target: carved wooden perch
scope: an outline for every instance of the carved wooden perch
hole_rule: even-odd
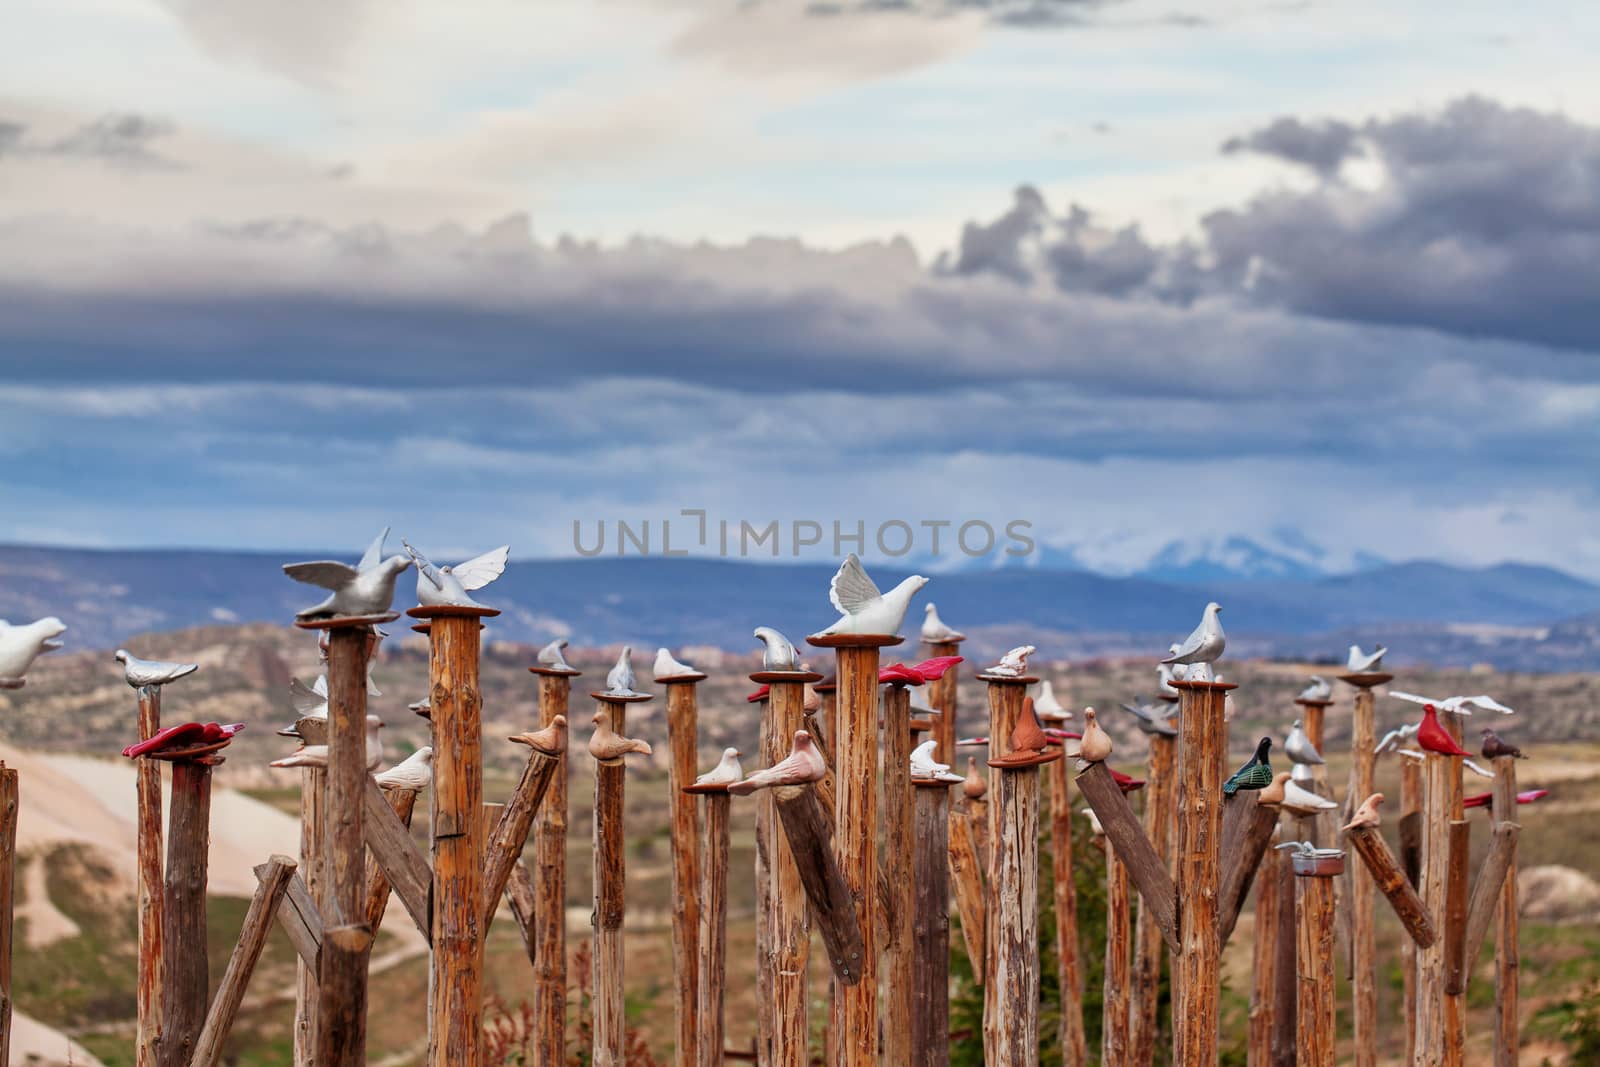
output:
[[[427,861],[411,839],[409,830],[391,807],[377,783],[368,775],[364,795],[364,833],[368,847],[420,932],[427,938],[432,937],[430,905],[433,877]]]
[[[1447,993],[1456,994],[1464,992],[1499,901],[1507,874],[1515,854],[1520,825],[1512,822],[1501,822],[1494,825],[1489,850],[1483,860],[1473,887],[1465,924],[1462,959],[1459,972],[1453,967],[1447,977]]]
[[[1423,948],[1431,946],[1437,938],[1437,932],[1433,921],[1420,897],[1375,826],[1358,826],[1348,831],[1348,842],[1361,857],[1378,888],[1384,895],[1414,943]]]
[[[861,978],[860,962],[864,950],[854,900],[833,852],[828,820],[811,784],[777,787],[772,794],[776,809],[810,905],[814,922],[821,933],[836,979],[847,985],[855,985]]]
[[[520,780],[488,838],[485,849],[485,873],[482,887],[484,912],[483,929],[486,937],[513,868],[517,865],[538,811],[555,772],[563,764],[559,754],[549,754],[531,748]]]
[[[1157,922],[1172,954],[1181,952],[1177,936],[1177,906],[1173,883],[1164,861],[1156,854],[1126,798],[1103,763],[1092,763],[1076,777],[1079,789],[1093,808],[1118,856],[1127,867],[1129,876]]]

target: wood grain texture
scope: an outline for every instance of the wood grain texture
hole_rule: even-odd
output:
[[[162,917],[163,881],[162,773],[159,760],[141,759],[135,761],[137,800],[137,911],[138,965],[136,995],[137,1032],[135,1050],[136,1067],[157,1067],[162,1026],[160,1002],[164,971],[164,950]],[[147,687],[137,690],[139,740],[148,740],[161,730],[160,687]]]
[[[10,1060],[10,1041],[13,1006],[12,1000],[15,872],[16,868],[17,824],[20,801],[19,772],[0,763],[0,1067],[8,1067]]]
[[[1274,994],[1276,982],[1278,915],[1280,904],[1280,879],[1277,875],[1275,853],[1268,853],[1265,858],[1265,870],[1255,897],[1252,982],[1248,1020],[1247,1067],[1271,1067]],[[1278,839],[1274,833],[1273,844]]]
[[[1399,861],[1407,882],[1415,888],[1420,886],[1422,779],[1421,762],[1401,757],[1401,816],[1398,826],[1400,846]],[[1401,946],[1405,1033],[1405,1053],[1402,1063],[1413,1063],[1416,1032],[1417,945],[1408,938]]]
[[[593,853],[593,1042],[591,1063],[596,1067],[624,1067],[626,1060],[626,1025],[624,991],[625,957],[624,953],[625,885],[626,875],[624,821],[626,767],[620,759],[612,765],[595,762]],[[626,734],[626,703],[598,700],[601,709],[609,714],[612,727],[618,734]]]
[[[1377,889],[1386,898],[1408,934],[1410,943],[1431,946],[1437,938],[1437,929],[1424,904],[1376,827],[1365,826],[1352,829],[1347,836],[1349,844],[1362,860]]]
[[[836,757],[836,819],[835,850],[855,902],[863,949],[861,981],[838,990],[833,1005],[837,1063],[842,1067],[870,1067],[878,1062],[879,1025],[876,911],[878,874],[878,809],[877,678],[880,650],[874,646],[837,648],[838,690]]]
[[[1108,841],[1116,848],[1144,905],[1148,907],[1169,948],[1178,951],[1178,912],[1175,887],[1164,862],[1148,841],[1127,799],[1102,763],[1090,763],[1076,777],[1078,788],[1098,816]]]
[[[934,720],[933,737],[937,740],[936,759],[940,762],[955,765],[957,754],[955,744],[958,714],[958,673],[954,670],[947,670],[940,678],[928,683],[927,697],[928,705],[940,713]],[[929,644],[929,657],[959,656],[959,642],[934,642]]]
[[[963,937],[975,981],[982,983],[983,974],[985,917],[986,905],[983,866],[974,837],[972,818],[964,808],[970,801],[966,800],[951,811],[948,818],[948,866]]]
[[[248,984],[262,952],[276,915],[296,869],[295,861],[286,856],[274,855],[269,860],[245,916],[239,937],[201,1031],[190,1067],[217,1067],[221,1060],[225,1041],[241,1006]]]
[[[1334,880],[1328,877],[1298,875],[1296,882],[1297,935],[1297,1067],[1334,1067],[1336,1034],[1335,1028],[1334,915]]]
[[[1039,777],[1037,768],[998,771],[995,807],[1001,814],[995,844],[995,871],[992,885],[996,966],[993,981],[995,1015],[991,1034],[995,1055],[987,1062],[995,1067],[1038,1067],[1039,957],[1037,941]]]
[[[294,879],[303,883],[308,903],[314,901],[318,910],[326,901],[326,864],[324,856],[325,837],[323,823],[323,812],[326,801],[326,769],[302,768],[301,789],[301,834],[298,872]],[[315,1060],[318,1024],[320,956],[314,966],[303,958],[297,965],[296,1002],[293,1039],[295,1067],[312,1067]],[[317,930],[320,944],[320,910]]]
[[[164,1066],[186,1067],[192,1057],[205,1017],[209,992],[206,930],[210,808],[212,769],[209,756],[206,761],[186,760],[173,762],[167,864],[163,903],[166,947],[166,980],[162,1002],[163,1025],[160,1052]]]
[[[1230,938],[1247,899],[1266,850],[1278,822],[1278,813],[1268,806],[1259,804],[1256,792],[1242,792],[1224,801],[1224,842],[1223,855],[1226,859],[1219,895],[1220,940],[1225,945]],[[1226,825],[1230,813],[1238,823],[1234,838],[1230,843]]]
[[[325,869],[327,885],[326,914],[331,924],[356,924],[365,920],[366,850],[363,827],[365,808],[364,796],[368,779],[366,745],[368,628],[345,626],[328,630],[328,766],[325,778],[326,799],[323,812]]]
[[[913,923],[911,941],[914,951],[912,966],[912,1035],[910,1064],[914,1067],[948,1067],[950,1047],[949,1030],[949,898],[948,859],[949,787],[945,785],[918,785],[914,797]]]
[[[538,895],[525,866],[519,863],[514,866],[506,884],[505,895],[531,964],[537,964],[537,930],[536,919],[538,907]]]
[[[1292,862],[1288,852],[1277,852],[1271,859],[1271,875],[1278,880],[1278,930],[1274,939],[1277,953],[1274,969],[1275,982],[1272,1017],[1271,1063],[1276,1067],[1295,1067],[1298,1051],[1298,973],[1297,952],[1298,932],[1296,898],[1298,878],[1292,873]]]
[[[539,812],[535,832],[533,883],[538,891],[534,921],[536,947],[529,951],[533,966],[534,1062],[538,1064],[559,1064],[565,1061],[566,971],[566,916],[568,791],[571,754],[563,752]],[[538,675],[540,726],[549,726],[556,716],[568,716],[571,677],[556,675]]]
[[[367,926],[376,937],[387,909],[387,905],[391,892],[391,884],[381,865],[374,856],[368,860],[365,914]],[[418,791],[403,789],[384,788],[383,794],[389,806],[405,829],[410,830]],[[428,936],[429,930],[423,927],[424,937]]]
[[[322,1021],[316,1055],[316,1063],[360,1066],[365,1065],[367,969],[373,937],[364,924],[327,927],[323,936],[319,1015]]]
[[[1106,934],[1103,991],[1103,1004],[1108,1006],[1103,1016],[1101,1063],[1107,1067],[1120,1067],[1138,1062],[1130,1059],[1130,1012],[1119,1009],[1130,1001],[1131,967],[1130,953],[1132,938],[1130,889],[1128,872],[1108,840],[1106,844]]]
[[[1138,909],[1134,948],[1129,1055],[1133,1063],[1148,1063],[1153,1059],[1159,1025],[1158,1012],[1163,935],[1151,908],[1141,903]],[[1172,832],[1176,784],[1176,744],[1174,739],[1150,735],[1148,739],[1149,747],[1144,794],[1144,830],[1149,843],[1171,872]]]
[[[682,788],[693,783],[698,773],[698,720],[697,681],[666,683],[667,728],[671,759],[669,766],[670,843],[672,870],[672,947],[676,984],[674,1004],[674,1061],[678,1067],[690,1067],[698,1061],[699,928],[700,924],[699,862],[700,838],[695,797],[682,792]]]
[[[1519,903],[1516,867],[1516,845],[1513,841],[1507,872],[1502,886],[1496,926],[1494,1031],[1495,1067],[1516,1067],[1520,1051],[1519,994],[1520,951],[1519,944]],[[1515,757],[1496,758],[1492,814],[1497,823],[1514,821],[1516,810],[1517,774]]]
[[[1072,838],[1072,812],[1068,760],[1062,759],[1045,765],[1045,773],[1049,786],[1049,802],[1053,897],[1056,922],[1057,973],[1060,1017],[1059,1035],[1064,1063],[1085,1063],[1087,1054],[1082,1007],[1083,983],[1079,941]],[[1134,978],[1136,991],[1140,976],[1136,969]],[[1154,1003],[1152,999],[1150,1018],[1154,1021]],[[1147,909],[1140,908],[1141,919]],[[1159,945],[1159,930],[1155,934]]]
[[[1221,777],[1218,747],[1223,740],[1225,683],[1178,683],[1180,694],[1176,857],[1177,869],[1176,886],[1183,903],[1179,913],[1179,945],[1173,965],[1174,1007],[1174,1061],[1181,1064],[1208,1064],[1216,1062],[1218,1051],[1221,941],[1219,923],[1221,800]]]
[[[999,1053],[995,1040],[998,1024],[996,998],[999,994],[994,978],[997,965],[1000,938],[996,926],[998,920],[993,893],[998,863],[999,822],[1002,817],[997,798],[988,808],[988,823],[983,840],[987,862],[985,873],[986,882],[991,887],[990,908],[986,916],[984,975],[984,1043],[986,1062],[994,1062]],[[986,693],[989,715],[989,757],[993,758],[1009,754],[1009,739],[1015,724],[1021,713],[1026,693],[1025,686],[1014,680],[986,682]],[[991,772],[991,789],[995,786],[998,777]]]
[[[1512,864],[1521,827],[1516,822],[1503,821],[1494,823],[1490,844],[1472,886],[1466,915],[1460,968],[1452,972],[1447,981],[1447,992],[1458,994],[1465,992],[1482,946],[1501,901],[1505,881]]]
[[[277,911],[277,919],[295,950],[300,962],[314,974],[320,974],[323,925],[320,914],[300,873],[291,874],[285,894]],[[258,880],[266,876],[268,867],[264,864],[252,868]]]
[[[1439,920],[1441,932],[1447,934],[1446,906],[1449,845],[1449,763],[1455,758],[1428,752],[1424,760],[1424,772],[1421,898],[1429,914]],[[1445,998],[1444,992],[1446,936],[1440,936],[1431,947],[1419,947],[1417,959],[1416,1003],[1416,1035],[1412,1061],[1415,1067],[1436,1067],[1444,1060]]]
[[[888,685],[882,690],[883,724],[882,799],[884,836],[881,866],[887,881],[886,916],[880,931],[884,961],[883,1060],[887,1063],[910,1063],[912,1056],[912,1001],[915,984],[912,932],[914,920],[914,802],[909,763],[911,750],[910,691],[903,685]]]
[[[1464,959],[1464,940],[1468,906],[1470,831],[1470,822],[1453,817],[1449,824],[1444,925],[1444,1048],[1442,1063],[1447,1067],[1459,1067],[1463,1063],[1466,1020],[1464,994],[1452,990],[1465,987],[1459,979]]]
[[[804,895],[802,907],[809,901],[809,913],[822,938],[835,980],[849,986],[861,980],[863,945],[853,895],[832,850],[833,830],[814,784],[778,787],[771,792],[787,849],[794,860]]]
[[[484,849],[484,868],[482,899],[484,936],[487,937],[512,871],[519,863],[535,819],[556,773],[562,766],[560,757],[531,748],[519,781],[488,833]]]
[[[704,794],[704,812],[701,857],[701,926],[699,938],[701,984],[698,997],[699,1067],[722,1067],[725,1026],[726,946],[730,796],[725,793]]]
[[[764,922],[766,934],[758,967],[766,972],[768,1000],[757,1005],[767,1022],[761,1029],[768,1042],[758,1045],[759,1063],[776,1067],[802,1067],[807,1061],[807,1020],[806,987],[811,925],[801,873],[780,822],[774,790],[758,793],[758,830],[764,830],[765,880],[758,888],[758,922]],[[795,732],[804,727],[804,684],[798,681],[771,682],[763,732],[762,762],[768,767],[789,756]]]
[[[411,837],[409,829],[375,780],[368,774],[362,796],[364,808],[363,830],[375,864],[379,868],[419,931],[425,938],[430,936],[432,928],[430,912],[433,889],[433,873]],[[369,913],[364,902],[361,918],[364,925]]]
[[[1376,885],[1363,864],[1348,864],[1344,884],[1348,896],[1352,989],[1351,1011],[1355,1067],[1377,1067],[1379,1032],[1375,914]],[[1358,803],[1373,793],[1376,737],[1375,724],[1375,689],[1361,686],[1355,692],[1351,739],[1352,765],[1352,789],[1348,796]]]

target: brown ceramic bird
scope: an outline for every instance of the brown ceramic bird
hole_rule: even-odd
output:
[[[525,732],[510,736],[508,740],[517,743],[527,745],[538,751],[548,755],[558,755],[567,750],[568,721],[564,715],[556,715],[548,726],[536,731]]]
[[[1089,707],[1083,711],[1084,724],[1079,745],[1079,758],[1089,762],[1103,762],[1112,753],[1113,743],[1108,733],[1099,726],[1094,709]]]
[[[970,800],[979,800],[986,794],[988,787],[986,779],[979,771],[976,759],[969,757],[967,761],[967,773],[964,781],[963,790],[964,796]]]
[[[604,711],[597,711],[592,718],[595,728],[588,745],[590,753],[598,762],[615,765],[624,756],[631,753],[650,755],[652,750],[649,744],[641,740],[629,738],[616,733],[611,727],[609,714]]]
[[[1366,826],[1377,827],[1380,822],[1379,809],[1385,798],[1383,793],[1373,793],[1361,804],[1349,822],[1341,828],[1347,831],[1354,828]]]
[[[1022,711],[1010,735],[1008,752],[1004,755],[990,759],[987,764],[992,767],[1025,767],[1059,759],[1062,754],[1060,748],[1054,746],[1050,738],[1044,731],[1036,716],[1033,698],[1024,698]]]
[[[1481,751],[1485,758],[1492,759],[1505,756],[1509,756],[1520,759],[1526,758],[1518,747],[1507,742],[1502,738],[1491,728],[1484,727],[1481,731],[1483,739]]]
[[[790,754],[776,764],[728,786],[729,792],[738,795],[747,795],[757,790],[779,786],[803,784],[822,780],[828,771],[824,758],[807,731],[800,730],[795,733]]]
[[[1272,805],[1279,805],[1283,803],[1285,796],[1285,786],[1292,776],[1290,772],[1285,771],[1275,774],[1271,784],[1259,791],[1257,797],[1258,803]]]

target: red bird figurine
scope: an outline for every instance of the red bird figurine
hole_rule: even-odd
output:
[[[126,747],[122,754],[129,758],[138,758],[149,753],[170,749],[185,749],[225,741],[244,728],[244,724],[227,724],[190,722],[168,727],[160,731],[147,740]]]
[[[904,684],[916,686],[939,679],[953,666],[963,660],[962,656],[943,656],[931,658],[913,666],[897,663],[881,668],[878,680],[880,684]]]
[[[1489,807],[1492,803],[1492,793],[1485,792],[1468,796],[1463,798],[1463,808]],[[1515,799],[1517,804],[1527,804],[1535,802],[1549,795],[1548,789],[1534,789],[1517,793]]]
[[[763,684],[756,690],[747,697],[747,702],[753,703],[763,701],[768,699],[770,691],[770,684]]]
[[[1134,778],[1108,767],[1113,780],[1124,794],[1138,790],[1146,785],[1146,780]]]
[[[1457,757],[1470,757],[1470,753],[1461,747],[1454,738],[1437,720],[1435,706],[1430,703],[1424,705],[1424,716],[1419,726],[1417,737],[1418,743],[1425,751]]]

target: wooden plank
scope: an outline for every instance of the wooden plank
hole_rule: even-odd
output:
[[[277,912],[277,918],[296,952],[302,965],[314,975],[320,973],[321,951],[323,924],[320,914],[307,886],[298,871],[291,875],[286,891]],[[261,879],[267,874],[267,867],[264,863],[253,868],[256,878]]]
[[[1348,906],[1342,909],[1348,918],[1351,957],[1352,997],[1351,1011],[1353,1035],[1354,1067],[1377,1067],[1379,1042],[1375,906],[1376,886],[1363,865],[1349,864],[1342,884],[1348,893]],[[1347,792],[1347,800],[1358,803],[1373,793],[1376,738],[1375,721],[1375,690],[1369,686],[1356,689],[1352,720],[1352,789]]]
[[[613,763],[595,762],[593,849],[593,937],[592,1064],[596,1067],[624,1067],[626,1060],[626,1029],[624,988],[625,962],[624,950],[625,888],[626,873],[624,820],[626,768],[620,758]],[[608,715],[614,731],[625,736],[627,703],[598,699],[601,710]]]
[[[804,894],[810,905],[810,915],[822,937],[835,978],[846,986],[858,983],[862,973],[863,946],[853,896],[831,848],[832,831],[813,785],[778,787],[770,791],[789,852],[793,857]]]
[[[1449,764],[1453,757],[1428,752],[1424,761],[1423,825],[1421,898],[1428,913],[1438,919],[1443,933],[1431,946],[1419,947],[1417,962],[1416,1000],[1416,1033],[1413,1063],[1431,1065],[1443,1063],[1446,1022],[1444,1001],[1445,943],[1448,939],[1448,918],[1446,914],[1447,877],[1449,853]]]
[[[948,865],[963,937],[975,981],[981,982],[983,977],[985,917],[985,890],[981,860],[974,840],[972,819],[961,806],[951,811],[947,820],[948,834]]]
[[[1169,876],[1166,864],[1155,851],[1146,837],[1128,801],[1102,763],[1091,763],[1075,777],[1078,787],[1100,820],[1106,836],[1124,863],[1144,905],[1148,907],[1170,950],[1176,955],[1179,950],[1177,908],[1173,879]]]
[[[210,756],[204,760],[184,760],[173,762],[169,837],[164,901],[165,977],[162,1005],[163,1024],[159,1055],[165,1067],[185,1067],[190,1062],[204,1022],[209,991],[206,931],[211,769]]]
[[[1420,761],[1401,757],[1401,817],[1398,824],[1401,868],[1408,883],[1415,888],[1420,885],[1422,767]],[[1404,1063],[1411,1064],[1414,1055],[1416,1027],[1417,944],[1409,938],[1401,944],[1405,1032],[1406,1037]]]
[[[1221,942],[1219,921],[1221,801],[1221,743],[1225,736],[1224,697],[1231,686],[1225,683],[1179,682],[1180,694],[1176,863],[1176,885],[1183,903],[1178,915],[1180,949],[1174,950],[1174,1062],[1185,1064],[1211,1064],[1218,1058]],[[1133,857],[1127,856],[1133,873]]]
[[[562,765],[558,756],[531,749],[518,783],[487,836],[482,893],[483,921],[483,936],[487,937],[512,870],[519,862],[537,814],[556,772]]]
[[[811,870],[801,871],[798,856],[787,837],[787,813],[779,814],[779,798],[769,790],[756,801],[765,818],[757,827],[765,830],[766,879],[758,888],[758,921],[764,921],[766,935],[759,966],[765,973],[768,1000],[757,1008],[766,1018],[762,1064],[777,1067],[804,1067],[807,1060],[807,1003],[806,982],[810,943],[811,918],[807,908],[807,880],[823,875],[815,854],[807,860]],[[795,733],[804,727],[804,684],[799,681],[772,681],[770,685],[762,737],[764,763],[770,767],[789,755]],[[814,792],[805,790],[811,801],[796,801],[817,817],[811,828],[822,828],[820,809],[815,807]]]
[[[839,647],[837,653],[836,811],[835,849],[842,872],[854,898],[862,943],[861,980],[838,991],[834,1000],[832,1025],[836,1031],[836,1054],[839,1067],[873,1067],[879,1060],[879,1025],[876,908],[878,869],[878,716],[877,683],[879,648],[871,644]]]
[[[1227,841],[1226,812],[1239,812],[1235,817],[1238,824],[1235,830],[1236,837],[1231,846],[1225,846],[1223,854],[1230,858],[1223,872],[1219,898],[1220,939],[1224,945],[1228,942],[1249,894],[1258,869],[1278,822],[1278,812],[1268,806],[1259,804],[1255,792],[1237,793],[1225,803],[1224,841]]]
[[[1426,947],[1433,944],[1437,936],[1437,929],[1422,900],[1401,869],[1398,862],[1375,826],[1361,826],[1348,831],[1348,842],[1363,861],[1376,887],[1386,898],[1414,944]]]
[[[403,822],[373,778],[369,774],[362,798],[365,807],[364,830],[368,849],[424,938],[431,936],[430,899],[433,889],[433,875],[426,860],[412,840],[408,826]],[[362,914],[363,924],[367,916],[365,899]]]
[[[1467,915],[1470,836],[1470,822],[1457,818],[1449,823],[1445,914],[1444,919],[1444,990],[1446,1001],[1443,1063],[1448,1067],[1460,1067],[1464,1059],[1465,1013],[1464,996],[1456,991],[1465,987],[1461,977],[1464,960],[1464,940]]]
[[[210,1009],[196,1046],[190,1067],[216,1067],[221,1061],[225,1041],[241,1006],[246,989],[263,950],[274,920],[298,864],[287,856],[274,855],[269,860],[246,913],[238,940]]]
[[[523,864],[515,864],[506,884],[505,895],[531,963],[537,961],[537,928],[538,894]]]
[[[1274,1067],[1295,1067],[1298,1050],[1298,958],[1297,944],[1299,936],[1295,902],[1297,877],[1292,873],[1292,861],[1288,852],[1278,852],[1268,860],[1273,865],[1270,873],[1279,883],[1278,931],[1275,937],[1277,956],[1274,968],[1276,983],[1273,996],[1271,1063]]]
[[[318,909],[326,900],[323,813],[326,801],[326,771],[321,768],[302,768],[301,791],[301,830],[299,871],[294,878],[306,892],[307,903],[316,902],[311,910],[317,913],[317,948],[310,962],[303,956],[297,965],[296,1008],[294,1023],[294,1067],[314,1067],[318,1028],[321,917]]]

